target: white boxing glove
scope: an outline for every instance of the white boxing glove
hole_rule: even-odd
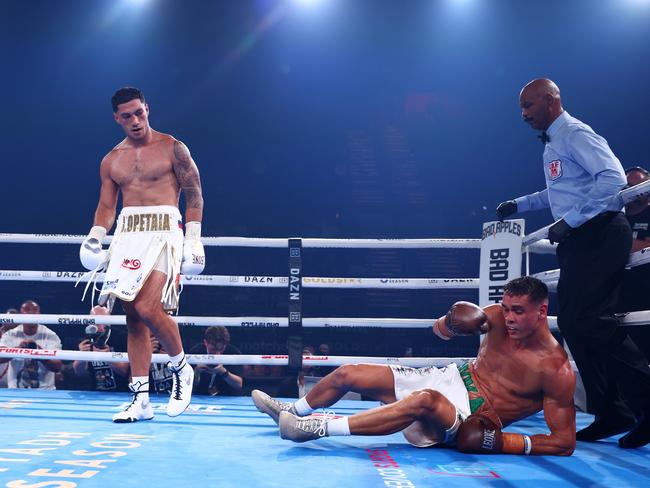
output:
[[[89,270],[94,270],[98,268],[100,264],[106,260],[107,256],[107,250],[102,249],[102,242],[106,235],[107,231],[104,227],[98,226],[93,226],[85,240],[82,242],[79,254],[82,265]]]
[[[205,264],[205,254],[203,245],[201,241],[201,223],[196,221],[191,221],[186,224],[185,229],[185,235],[183,247],[183,254],[181,268],[181,274],[188,275],[198,275],[204,270]]]

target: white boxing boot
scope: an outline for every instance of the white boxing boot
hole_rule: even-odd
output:
[[[176,368],[169,363],[168,367],[172,373],[173,381],[172,390],[167,408],[167,415],[171,417],[177,416],[184,412],[190,404],[191,400],[194,378],[194,371],[191,365],[183,358],[180,366]]]
[[[134,422],[142,420],[150,420],[155,416],[148,395],[148,382],[143,383],[138,381],[139,382],[129,384],[129,388],[133,394],[133,398],[130,405],[126,407],[126,409],[118,413],[113,416],[113,422],[118,423],[125,423]]]

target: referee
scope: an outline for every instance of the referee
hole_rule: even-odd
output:
[[[620,204],[617,193],[627,185],[623,168],[605,140],[585,124],[563,110],[558,86],[549,79],[535,79],[523,87],[519,100],[523,118],[533,129],[542,131],[540,138],[544,146],[543,161],[546,184],[545,190],[502,203],[497,208],[497,216],[502,219],[516,212],[550,208],[556,222],[549,228],[549,241],[558,243],[556,251],[560,267],[560,278],[557,291],[559,304],[558,325],[577,364],[587,395],[587,410],[595,415],[595,422],[577,433],[577,440],[594,441],[628,431],[619,441],[619,447],[638,448],[650,442],[650,367],[641,352],[612,315],[617,301],[625,266],[632,246],[632,233],[626,218],[620,211]]]

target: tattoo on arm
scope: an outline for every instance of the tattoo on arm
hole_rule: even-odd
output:
[[[174,141],[174,151],[175,161],[173,167],[178,181],[182,191],[183,191],[187,208],[203,209],[203,201],[200,178],[197,166],[194,162],[187,147],[181,141]]]

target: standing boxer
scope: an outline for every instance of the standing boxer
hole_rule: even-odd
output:
[[[127,408],[113,417],[113,422],[131,422],[153,418],[153,411],[149,402],[148,383],[151,352],[150,329],[170,355],[173,386],[167,409],[168,416],[176,416],[182,413],[190,403],[194,376],[192,367],[186,362],[178,327],[166,311],[177,310],[180,274],[198,274],[204,269],[205,255],[200,239],[203,208],[203,200],[199,173],[187,147],[172,136],[154,130],[148,125],[149,107],[139,89],[129,87],[119,89],[112,97],[114,119],[127,136],[103,158],[100,168],[101,189],[92,229],[82,244],[80,254],[82,265],[91,270],[107,269],[98,303],[111,306],[116,298],[120,300],[126,315],[128,330],[128,351],[132,377],[129,387],[133,393],[133,400]],[[102,240],[114,223],[119,192],[121,193],[123,208],[118,218],[113,240],[108,251],[102,249]],[[182,221],[178,207],[181,190],[185,199],[185,238],[182,232]]]

